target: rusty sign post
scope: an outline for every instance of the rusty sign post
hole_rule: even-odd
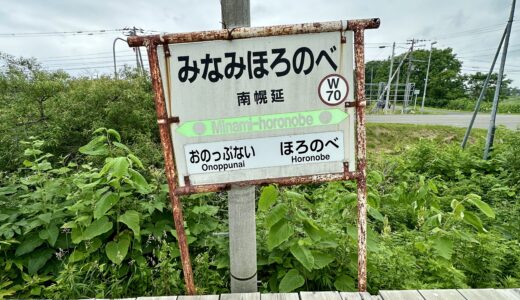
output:
[[[379,27],[379,19],[356,20],[249,28],[244,27],[202,32],[129,37],[127,41],[130,47],[147,47],[162,147],[175,226],[177,233],[187,293],[191,295],[196,293],[184,227],[180,195],[228,190],[233,186],[261,185],[266,184],[290,185],[327,182],[341,180],[357,180],[358,209],[358,289],[366,292],[366,232],[367,224],[366,151],[364,71],[364,30]]]

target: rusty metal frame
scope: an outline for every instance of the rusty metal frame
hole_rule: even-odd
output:
[[[162,45],[217,40],[226,40],[283,35],[341,31],[350,30],[354,32],[355,80],[355,104],[345,102],[345,108],[356,106],[356,172],[349,172],[348,164],[344,163],[344,172],[331,174],[267,179],[234,182],[233,185],[262,185],[272,183],[276,183],[280,185],[292,185],[312,183],[319,183],[343,180],[357,180],[357,212],[358,234],[358,291],[366,291],[367,282],[366,261],[367,198],[366,175],[366,142],[365,115],[366,101],[365,97],[364,34],[365,29],[374,29],[379,27],[381,21],[377,18],[355,20],[260,27],[252,28],[246,27],[209,31],[185,33],[128,37],[127,42],[130,47],[139,47],[144,45],[147,49],[153,90],[162,148],[165,161],[165,168],[169,189],[169,195],[172,207],[174,222],[180,251],[186,289],[189,295],[195,295],[196,291],[183,221],[182,205],[179,196],[196,193],[224,191],[230,188],[232,184],[220,184],[190,185],[188,181],[186,186],[178,188],[170,123],[180,121],[168,116],[163,85],[161,79],[157,49],[157,45]]]

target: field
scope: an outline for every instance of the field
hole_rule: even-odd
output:
[[[100,129],[92,134],[92,141],[80,149],[81,154],[73,161],[64,161],[44,152],[45,142],[35,138],[25,143],[25,159],[16,171],[0,173],[0,181],[0,297],[45,297],[52,298],[127,297],[141,295],[170,295],[184,293],[180,262],[162,168],[145,164],[122,143],[118,132],[111,129]],[[458,147],[465,129],[436,126],[368,125],[369,190],[368,290],[374,294],[380,289],[487,287],[516,287],[520,285],[520,206],[519,202],[520,136],[518,132],[499,130],[493,160],[480,160],[485,131],[475,131],[468,149],[463,151]],[[260,290],[264,292],[284,292],[300,290],[356,290],[356,200],[354,182],[336,182],[327,184],[283,188],[268,186],[258,189],[257,231]],[[220,293],[229,291],[229,265],[227,237],[214,233],[227,231],[226,194],[196,194],[182,199],[198,293]]]

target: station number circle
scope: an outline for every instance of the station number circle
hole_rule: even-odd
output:
[[[349,90],[349,86],[347,80],[342,76],[338,74],[330,74],[323,78],[320,83],[318,87],[318,91],[321,101],[327,105],[331,106],[335,106],[340,104],[344,102],[348,96]]]

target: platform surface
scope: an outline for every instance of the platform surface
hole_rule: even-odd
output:
[[[260,294],[262,293],[247,293],[212,295],[184,296],[136,297],[138,298],[127,298],[124,300],[520,300],[520,288],[515,289],[454,289],[432,290],[381,290],[379,295],[370,295],[369,293],[351,292],[312,292]]]

